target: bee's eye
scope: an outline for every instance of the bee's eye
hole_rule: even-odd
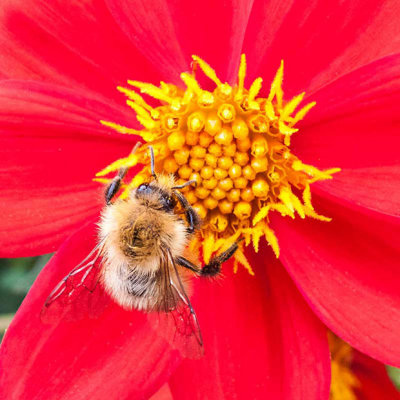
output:
[[[135,193],[137,198],[142,198],[144,195],[145,197],[148,195],[153,191],[153,188],[147,183],[145,183],[138,186]]]
[[[142,184],[138,186],[137,191],[141,192],[145,192],[147,189],[149,185],[146,183],[144,184]]]

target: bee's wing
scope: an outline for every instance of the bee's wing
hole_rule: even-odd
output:
[[[184,357],[195,359],[201,357],[204,352],[202,335],[196,314],[183,286],[177,267],[169,250],[166,250],[164,259],[161,262],[160,266],[162,270],[164,290],[165,295],[163,304],[160,305],[160,311],[157,313],[150,313],[149,318],[158,334],[162,335],[172,346],[180,351]],[[172,277],[169,271],[172,270]]]
[[[61,319],[66,320],[77,320],[89,317],[94,318],[100,314],[108,303],[108,296],[100,289],[98,284],[100,277],[101,255],[103,247],[101,243],[92,250],[90,254],[67,275],[58,284],[49,295],[44,304],[41,313],[41,318],[44,323],[55,323]]]

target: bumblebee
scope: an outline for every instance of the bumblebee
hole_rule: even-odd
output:
[[[225,251],[214,257],[203,267],[198,266],[187,253],[188,244],[201,227],[201,220],[184,196],[179,190],[189,185],[194,185],[196,181],[189,181],[181,185],[176,185],[174,175],[155,174],[153,148],[149,147],[151,158],[151,171],[153,179],[147,183],[143,183],[131,191],[128,198],[113,200],[119,191],[128,169],[122,168],[107,188],[105,194],[106,205],[102,211],[99,226],[99,243],[87,258],[67,275],[54,290],[47,300],[45,306],[49,307],[54,301],[64,297],[79,289],[86,288],[85,280],[95,272],[96,280],[110,297],[124,309],[136,309],[148,312],[156,311],[166,313],[179,312],[180,319],[186,318],[191,329],[195,333],[200,344],[202,340],[197,318],[188,296],[190,280],[190,275],[196,275],[200,277],[212,277],[220,274],[221,264],[228,260],[238,248],[238,243],[234,243]],[[176,211],[179,202],[182,213]]]

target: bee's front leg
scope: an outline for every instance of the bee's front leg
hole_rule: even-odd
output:
[[[122,181],[126,175],[129,169],[130,168],[121,168],[108,186],[105,192],[105,197],[106,203],[107,205],[111,204],[111,201],[113,198],[118,192],[121,186]],[[134,154],[139,147],[141,146],[141,142],[137,142],[133,148],[130,154]]]
[[[106,189],[105,194],[106,203],[107,205],[111,204],[111,201],[113,198],[118,192],[121,186],[122,181],[126,174],[128,170],[127,168],[121,168],[118,173],[113,179]]]
[[[177,198],[185,212],[185,216],[188,224],[187,232],[190,234],[194,233],[196,231],[200,228],[201,224],[201,220],[197,213],[184,196],[180,193],[176,191],[175,190],[175,194]]]

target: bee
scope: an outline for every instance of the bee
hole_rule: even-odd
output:
[[[197,184],[193,180],[177,186],[173,175],[155,174],[154,150],[150,147],[152,180],[139,186],[131,191],[128,198],[113,200],[119,190],[128,169],[122,168],[107,188],[105,194],[106,205],[102,211],[99,226],[98,244],[85,260],[73,269],[56,287],[45,302],[45,309],[50,307],[53,303],[76,298],[83,292],[92,293],[97,284],[119,305],[125,309],[135,309],[149,313],[162,314],[175,324],[174,339],[177,333],[187,341],[193,338],[201,348],[203,342],[197,317],[189,299],[190,285],[190,275],[206,278],[220,275],[221,265],[231,257],[238,248],[238,242],[234,243],[225,251],[214,257],[203,267],[198,266],[187,250],[189,243],[201,228],[200,217],[179,190],[187,186]],[[169,331],[160,325],[158,330]],[[176,212],[179,202],[181,213]]]

